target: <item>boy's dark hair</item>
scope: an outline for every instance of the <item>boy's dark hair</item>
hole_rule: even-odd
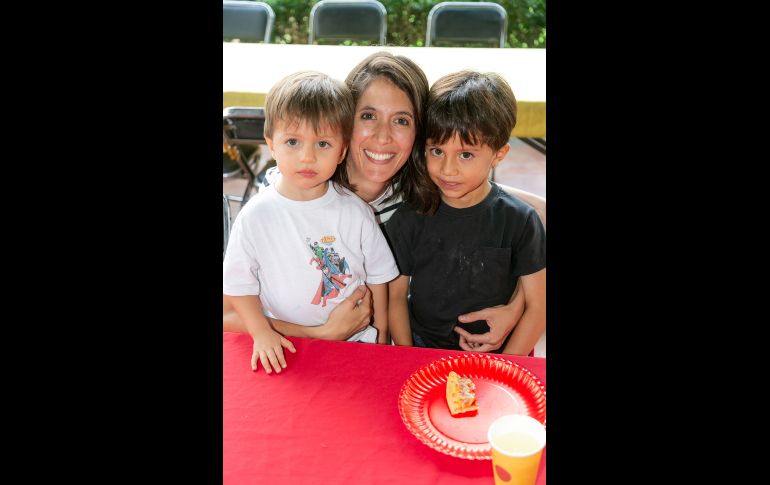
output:
[[[323,125],[327,125],[332,129],[338,129],[342,132],[344,143],[348,144],[351,138],[355,105],[351,92],[345,84],[324,74],[313,71],[302,71],[290,75],[277,82],[267,94],[265,104],[265,118],[264,135],[272,139],[274,124],[277,120],[292,122],[306,121],[313,126],[317,133]]]
[[[510,86],[500,75],[493,73],[482,73],[466,70],[444,76],[435,82],[429,91],[426,127],[426,138],[437,144],[442,144],[457,134],[464,143],[474,145],[485,144],[497,151],[508,142],[516,122],[517,110],[516,100]]]
[[[433,213],[438,206],[438,190],[429,178],[424,160],[424,142],[425,110],[429,85],[426,76],[420,67],[407,57],[393,54],[385,51],[379,51],[368,56],[352,69],[345,81],[352,92],[356,103],[368,86],[377,79],[386,79],[406,94],[413,106],[416,135],[411,154],[404,166],[393,176],[389,183],[393,190],[393,195],[386,200],[399,196],[414,205],[419,213]],[[349,183],[346,170],[337,170],[332,180],[348,187]]]

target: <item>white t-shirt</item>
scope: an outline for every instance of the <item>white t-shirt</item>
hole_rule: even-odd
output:
[[[239,213],[233,225],[223,265],[223,293],[232,296],[259,295],[267,316],[307,326],[324,325],[333,308],[364,282],[376,284],[387,283],[399,275],[395,261],[384,237],[373,216],[371,208],[353,193],[329,183],[326,194],[312,201],[294,201],[280,195],[273,184],[260,190],[259,196],[252,197]]]

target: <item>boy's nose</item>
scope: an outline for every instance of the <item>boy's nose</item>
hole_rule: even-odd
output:
[[[445,175],[453,175],[457,173],[455,162],[454,164],[450,157],[446,157],[441,165],[441,173]]]
[[[301,151],[300,161],[303,163],[315,163],[315,152],[314,148],[311,144],[310,146],[305,146]]]

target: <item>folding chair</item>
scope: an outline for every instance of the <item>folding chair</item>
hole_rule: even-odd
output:
[[[223,193],[223,259],[228,244],[229,236],[231,228],[231,218],[230,214],[229,201],[226,195]]]
[[[228,107],[223,110],[223,178],[239,176],[247,179],[247,183],[242,197],[232,196],[225,196],[230,200],[239,201],[242,206],[247,202],[251,193],[257,186],[258,177],[269,165],[260,166],[261,154],[261,145],[266,143],[264,136],[265,113],[262,107]],[[254,150],[247,156],[243,147],[250,147]]]
[[[504,48],[507,32],[507,12],[501,5],[489,2],[441,2],[433,7],[428,14],[426,33],[426,48],[439,41],[458,42],[489,42]]]
[[[267,3],[251,1],[223,0],[223,41],[229,41],[237,38],[240,42],[249,42],[254,43],[259,42],[270,43],[272,34],[275,15],[273,10]]]
[[[374,40],[380,45],[385,45],[387,29],[387,11],[383,4],[375,0],[322,0],[312,7],[309,18],[309,44],[313,44],[319,39],[327,39],[340,41],[349,40]]]

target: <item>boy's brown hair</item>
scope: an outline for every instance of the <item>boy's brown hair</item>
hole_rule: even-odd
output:
[[[508,142],[516,122],[517,110],[516,99],[509,85],[500,75],[493,73],[482,73],[466,70],[444,76],[435,82],[429,91],[426,127],[426,138],[437,144],[442,144],[457,134],[464,144],[477,145],[483,143],[497,151]]]
[[[351,138],[355,105],[350,89],[342,82],[316,71],[302,71],[290,75],[277,82],[266,95],[264,135],[272,139],[274,124],[279,120],[290,122],[298,122],[305,121],[312,125],[317,133],[325,125],[342,132],[344,143],[348,144]]]

